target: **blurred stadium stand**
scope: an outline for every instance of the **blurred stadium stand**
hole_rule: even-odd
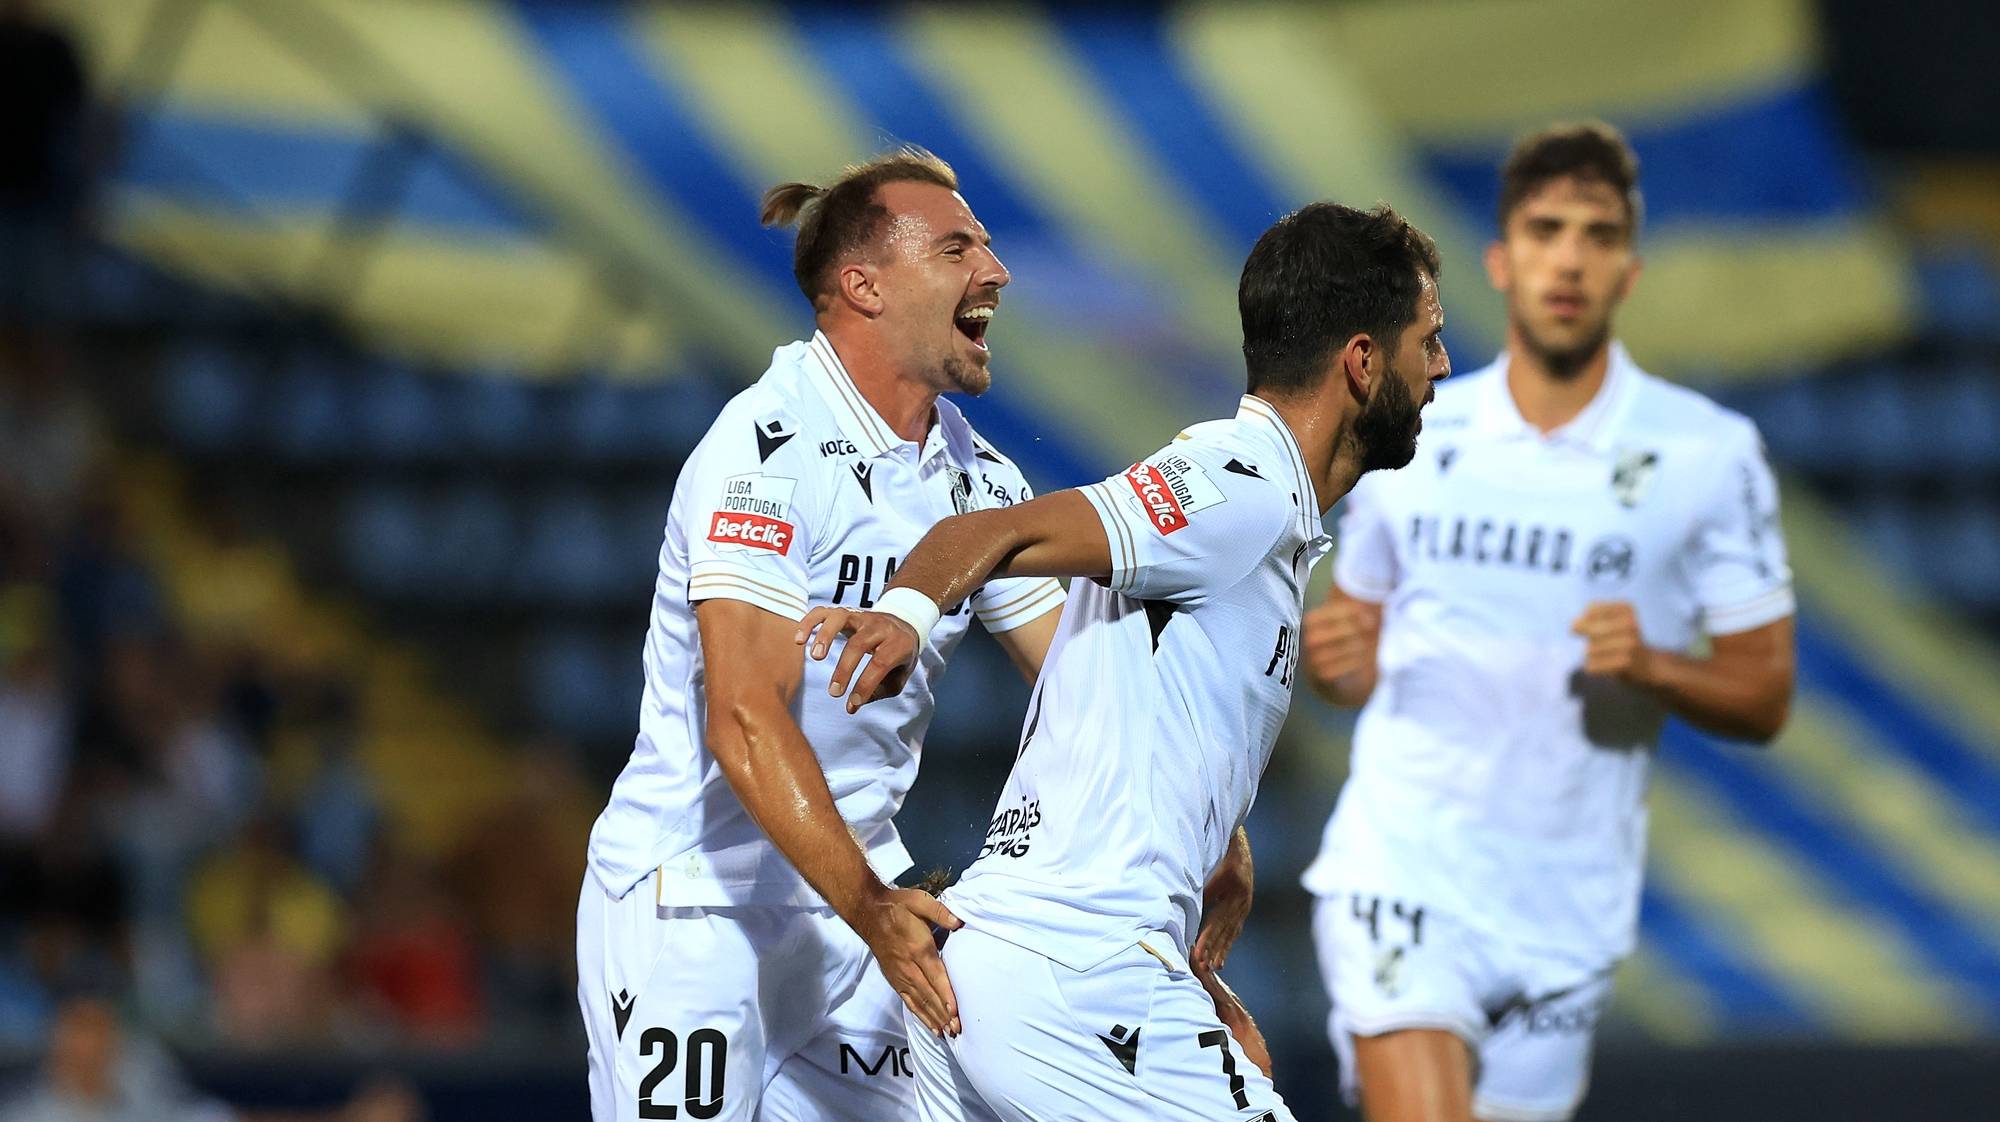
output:
[[[788,238],[754,225],[762,185],[825,172],[892,139],[923,142],[953,162],[1015,276],[999,323],[997,388],[968,411],[1045,488],[1110,471],[1236,395],[1234,275],[1249,244],[1275,215],[1313,197],[1392,200],[1440,239],[1456,364],[1470,370],[1497,347],[1503,324],[1476,266],[1493,211],[1493,170],[1515,133],[1554,116],[1597,113],[1626,126],[1645,164],[1647,271],[1621,331],[1646,366],[1705,388],[1757,420],[1786,479],[1787,525],[1801,592],[1801,692],[1790,730],[1765,754],[1673,729],[1654,776],[1654,859],[1640,951],[1624,972],[1589,1118],[1974,1117],[2000,1035],[2000,691],[2000,220],[1963,173],[1892,176],[1850,142],[1852,82],[1820,63],[1852,56],[1853,12],[1781,0],[1602,6],[1571,0],[1502,3],[943,8],[362,0],[65,0],[44,5],[74,30],[104,108],[93,224],[50,265],[71,301],[18,301],[37,327],[8,336],[0,461],[0,733],[6,744],[7,911],[0,914],[0,1036],[27,1069],[64,994],[107,992],[182,1048],[198,1081],[255,1106],[325,1106],[382,1062],[417,1077],[436,1117],[580,1117],[581,1045],[565,974],[583,831],[631,740],[646,603],[674,473],[719,406],[809,323],[790,280]],[[1261,900],[1231,974],[1280,1045],[1280,1081],[1306,1118],[1330,1117],[1331,1070],[1302,894],[1294,887],[1343,774],[1349,718],[1302,696],[1254,815]],[[991,643],[969,642],[955,665],[904,825],[920,859],[962,866],[1003,775],[1026,690]],[[47,886],[63,878],[120,902],[94,909]],[[1927,1106],[1884,1094],[1895,1079],[1930,1081]]]

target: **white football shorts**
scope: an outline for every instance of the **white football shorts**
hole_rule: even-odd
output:
[[[1595,1027],[1611,996],[1613,963],[1562,951],[1513,947],[1419,904],[1359,892],[1318,897],[1314,912],[1314,934],[1322,974],[1333,1006],[1328,1029],[1340,1061],[1342,1089],[1351,1105],[1359,1100],[1352,1039],[1407,1029],[1442,1029],[1462,1037],[1475,1056],[1474,1114],[1487,1122],[1563,1122],[1573,1115],[1586,1092]]]
[[[660,906],[656,873],[617,899],[586,874],[577,917],[579,994],[589,1045],[589,1079],[593,1122],[687,1119],[699,1122],[845,1122],[854,1118],[906,1122],[915,1118],[912,1076],[900,1001],[859,939],[830,909],[757,906],[706,908]]]
[[[950,934],[942,953],[959,1006],[964,1031],[956,1038],[940,1038],[907,1016],[920,1115],[927,1122],[1102,1122],[1107,1119],[1144,1119],[1162,1122],[1293,1122],[1292,1115],[1262,1072],[1249,1062],[1216,1016],[1211,999],[1172,949],[1158,954],[1136,944],[1088,971],[1075,971],[1024,948],[968,927]]]

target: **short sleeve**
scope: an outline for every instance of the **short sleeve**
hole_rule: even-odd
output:
[[[1351,597],[1373,603],[1382,603],[1393,593],[1399,578],[1394,532],[1384,508],[1378,479],[1364,475],[1342,502],[1333,575],[1335,584]]]
[[[1030,623],[1064,604],[1066,596],[1063,585],[1053,578],[1033,577],[1029,578],[1003,578],[989,581],[972,595],[971,605],[980,623],[990,634],[1000,634]],[[1006,506],[1033,498],[1032,490],[1015,465],[982,448],[980,456],[987,506]]]
[[[802,618],[807,607],[812,528],[812,488],[795,419],[779,413],[736,419],[725,415],[683,467],[679,514],[689,547],[688,600],[693,603],[709,599],[732,599],[749,603],[789,619]]]
[[[1240,474],[1212,463],[1211,450],[1178,442],[1112,477],[1080,489],[1099,517],[1109,542],[1112,561],[1109,588],[1138,598],[1192,604],[1233,585],[1269,553],[1290,519],[1298,517],[1285,493],[1257,474]]]
[[[1780,526],[1777,487],[1754,426],[1746,422],[1722,452],[1723,471],[1704,498],[1704,509],[1699,513],[1691,568],[1695,597],[1702,610],[1705,630],[1712,634],[1730,634],[1753,629],[1792,615],[1795,609],[1790,572]]]

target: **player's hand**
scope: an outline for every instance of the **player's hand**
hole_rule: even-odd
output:
[[[1247,1009],[1215,969],[1196,965],[1193,972],[1213,1002],[1218,1018],[1229,1031],[1246,1058],[1258,1067],[1268,1078],[1273,1075],[1268,1045]]]
[[[1571,631],[1588,641],[1583,669],[1585,673],[1609,676],[1636,686],[1644,686],[1651,681],[1652,653],[1643,640],[1635,610],[1630,603],[1619,601],[1592,602],[1573,623]]]
[[[1336,590],[1327,600],[1306,612],[1302,625],[1303,648],[1308,675],[1322,690],[1330,689],[1336,681],[1350,674],[1371,669],[1376,659],[1382,616],[1381,606],[1338,595]]]
[[[956,1036],[962,1029],[955,998],[932,929],[957,930],[963,923],[937,899],[920,889],[888,889],[864,905],[857,928],[889,982],[912,1012],[934,1032]]]
[[[898,693],[906,683],[919,646],[919,637],[907,621],[885,613],[822,606],[811,609],[801,622],[794,640],[808,647],[808,653],[815,661],[826,659],[836,636],[847,635],[847,641],[830,679],[828,693],[835,698],[847,693],[847,711],[852,714],[869,701]],[[854,676],[864,657],[868,658],[867,666]]]
[[[1223,966],[1251,911],[1254,888],[1254,873],[1247,846],[1234,839],[1222,862],[1205,886],[1201,927],[1192,950],[1191,961],[1198,969],[1218,970]]]

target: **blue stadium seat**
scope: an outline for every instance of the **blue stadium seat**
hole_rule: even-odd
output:
[[[1933,375],[1934,384],[1938,387],[1937,401],[1925,409],[1924,415],[1932,427],[1934,449],[1941,467],[1956,473],[2000,473],[2000,371],[1989,365],[1969,363]]]
[[[2000,608],[2000,511],[1985,501],[1966,501],[1932,518],[1927,535],[1938,588],[1951,598],[1981,609]]]
[[[362,453],[371,458],[397,460],[438,458],[449,453],[443,400],[435,379],[401,366],[376,365],[365,371],[357,371],[354,376],[356,435]]]
[[[1805,470],[1825,470],[1836,465],[1836,457],[1843,455],[1828,437],[1828,406],[1824,399],[1825,385],[1815,378],[1791,378],[1735,395],[1730,403],[1756,422],[1773,459],[1777,464]]]
[[[615,651],[587,634],[565,630],[549,630],[536,635],[528,646],[527,689],[537,719],[573,737],[610,736],[636,729],[641,679],[634,661],[634,650]]]
[[[344,505],[340,544],[344,565],[365,590],[394,598],[413,595],[421,590],[433,565],[428,518],[413,494],[403,487],[375,486],[351,492]]]
[[[238,348],[207,340],[178,345],[166,356],[156,385],[159,396],[160,416],[172,440],[197,451],[210,453],[231,450],[245,440],[254,413],[257,386],[250,358]]]
[[[517,542],[510,507],[497,489],[484,483],[469,483],[453,489],[438,499],[429,515],[430,585],[433,596],[445,601],[473,603],[504,597],[517,554]]]
[[[561,388],[556,436],[562,443],[561,452],[568,458],[587,461],[622,458],[635,452],[629,404],[622,389],[600,377],[590,376],[565,385]]]
[[[1920,590],[1930,583],[1929,560],[1912,512],[1907,502],[1901,498],[1884,494],[1872,497],[1856,505],[1853,524],[1867,543],[1877,565],[1913,591]]]
[[[317,352],[298,356],[279,377],[273,388],[264,436],[267,447],[285,457],[297,460],[321,460],[345,455],[351,450],[352,406],[344,387],[353,372],[331,357]]]
[[[519,376],[509,371],[483,370],[447,379],[444,389],[445,406],[459,432],[459,445],[471,453],[503,459],[522,457],[556,439],[549,432],[547,403]]]
[[[604,602],[621,589],[621,564],[615,553],[616,538],[604,509],[587,495],[572,491],[543,496],[537,500],[527,522],[526,540],[520,550],[520,563],[514,572],[515,592],[524,598],[554,603],[580,604]]]
[[[1976,243],[1968,242],[1925,254],[1918,259],[1916,270],[1924,313],[1930,329],[1954,338],[1975,341],[2000,341],[2000,275],[1993,262]]]

